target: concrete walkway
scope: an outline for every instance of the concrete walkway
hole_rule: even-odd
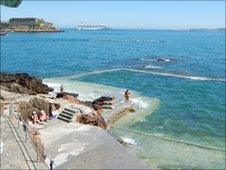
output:
[[[17,125],[17,121],[14,117],[10,118],[10,120],[6,117],[5,116],[1,116],[1,139],[3,142],[3,151],[1,155],[1,169],[49,169],[43,163],[37,162],[37,155],[34,148],[30,142],[29,140],[25,141],[25,134],[20,124],[20,128],[19,129]]]
[[[54,160],[54,168],[57,169],[150,169],[150,166],[127,151],[127,149],[120,144],[104,130],[100,129],[100,128],[87,125],[83,125],[74,123],[66,123],[60,120],[54,120],[49,122],[47,127],[40,130],[42,140],[44,144],[45,148],[46,155],[52,160]]]

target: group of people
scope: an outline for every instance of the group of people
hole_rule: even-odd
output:
[[[28,119],[30,120],[27,120],[33,124],[40,124],[47,123],[48,120],[54,118],[56,118],[58,115],[58,110],[54,107],[53,106],[52,111],[49,116],[44,110],[38,111],[36,111],[36,110],[32,112],[32,113],[29,117]]]
[[[42,124],[46,122],[47,122],[48,118],[49,118],[45,111],[43,110],[39,111],[41,112],[33,111],[33,112],[31,116],[30,115],[29,120],[34,124],[38,124],[36,123],[41,124]]]

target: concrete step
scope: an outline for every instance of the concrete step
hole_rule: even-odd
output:
[[[71,119],[69,119],[62,117],[60,115],[56,118],[66,122],[70,123],[71,121]]]
[[[76,113],[76,111],[68,108],[67,108],[66,108],[63,110],[74,114]]]
[[[61,114],[62,113],[67,115],[70,116],[68,115],[73,116],[74,116],[74,114],[70,112],[68,112],[64,110],[59,114]]]
[[[70,114],[64,113],[63,112],[59,114],[59,116],[64,117],[68,119],[72,119],[73,117],[73,115],[68,115]]]

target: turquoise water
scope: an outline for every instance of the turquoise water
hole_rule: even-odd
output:
[[[157,98],[161,101],[158,109],[153,113],[147,116],[144,121],[132,125],[129,129],[150,134],[202,145],[208,147],[213,147],[225,150],[225,32],[221,31],[214,31],[210,32],[206,31],[199,32],[177,31],[145,30],[118,30],[96,31],[77,31],[69,29],[62,33],[13,33],[1,38],[1,70],[11,72],[26,72],[43,78],[50,77],[54,77],[78,74],[74,80],[101,84],[123,88],[128,88],[138,92],[144,96]],[[158,58],[165,59],[165,62],[158,62]],[[147,154],[142,155],[147,159]]]

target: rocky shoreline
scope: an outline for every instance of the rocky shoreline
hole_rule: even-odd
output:
[[[82,101],[77,98],[78,94],[65,92],[59,92],[54,96],[50,96],[44,97],[47,99],[40,99],[36,97],[31,98],[27,103],[21,100],[17,100],[18,104],[17,107],[25,121],[31,116],[32,110],[39,110],[37,111],[44,110],[49,117],[52,111],[52,107],[56,105],[60,106],[62,102],[66,102],[71,104],[75,104],[82,105],[93,110],[89,113],[84,113],[80,115],[76,116],[76,121],[80,123],[86,124],[90,124],[96,126],[106,129],[107,126],[106,123],[101,115],[101,106],[105,100],[101,99],[97,99],[94,101]],[[26,95],[44,95],[44,94],[48,95],[49,92],[53,92],[53,88],[49,87],[45,84],[43,84],[42,80],[38,78],[29,75],[25,73],[14,74],[6,73],[0,73],[1,92],[3,92],[4,94],[1,93],[0,98],[4,101],[13,102],[12,100],[8,100],[7,94],[2,91],[11,92]],[[58,100],[58,102],[52,103],[49,101],[52,99]]]
[[[0,30],[3,32],[8,32],[6,33],[15,32],[25,32],[23,33],[27,32],[34,33],[49,32],[49,33],[54,32],[52,33],[57,32],[64,32],[63,30],[55,28],[8,28],[4,29],[4,28]]]
[[[33,95],[38,94],[47,94],[52,91],[53,91],[53,89],[42,83],[42,80],[35,77],[33,77],[25,73],[14,74],[6,73],[0,73],[0,79],[1,89],[3,89],[12,92],[23,94]]]
[[[51,114],[53,106],[61,112],[66,108],[75,108],[79,111],[71,123],[68,124],[60,119],[50,120],[47,124],[35,126],[39,133],[39,137],[31,132],[31,139],[38,139],[37,146],[41,145],[45,150],[45,155],[53,159],[57,162],[62,153],[59,153],[60,148],[64,145],[69,147],[73,152],[66,152],[63,154],[76,156],[69,159],[61,158],[64,159],[64,163],[59,163],[58,168],[70,168],[73,164],[73,160],[77,160],[78,168],[85,168],[99,167],[100,169],[107,168],[113,169],[116,161],[120,166],[128,169],[135,168],[147,169],[148,167],[144,162],[138,159],[123,148],[121,144],[127,145],[121,141],[119,143],[109,135],[105,129],[109,126],[117,121],[120,117],[124,116],[129,112],[135,111],[131,108],[127,109],[125,108],[117,114],[113,114],[113,117],[110,117],[108,121],[103,118],[100,110],[102,105],[107,101],[107,105],[113,99],[109,97],[100,97],[93,101],[82,101],[77,98],[76,94],[64,92],[58,97],[54,96],[53,89],[44,84],[41,79],[29,75],[25,73],[16,74],[4,73],[0,73],[1,79],[0,78],[1,88],[1,115],[5,115],[9,114],[7,110],[12,102],[15,113],[18,113],[25,123],[28,119],[29,115],[35,110],[44,110],[49,115]],[[83,157],[90,159],[93,154],[97,154],[94,159],[98,159],[92,163],[84,164]],[[55,136],[57,133],[58,145],[51,149],[49,146],[50,143],[55,145],[55,138],[45,137],[51,135]],[[115,152],[110,154],[109,151],[113,149],[113,148],[122,154],[124,153],[124,158],[117,156],[119,153]],[[81,142],[83,141],[85,145],[80,148],[76,145],[77,139]],[[77,138],[72,144],[69,139],[73,136]],[[105,164],[99,165],[99,160],[110,162]],[[87,128],[91,130],[85,130],[87,134],[84,136],[84,132],[77,129],[87,129]],[[131,164],[125,163],[122,161],[123,159],[131,162]],[[102,136],[101,139],[96,138],[95,136]],[[64,136],[70,132],[71,133],[68,137]],[[95,144],[90,139],[95,139]],[[104,156],[101,154],[112,155],[110,156]],[[137,162],[131,166],[133,161]],[[71,129],[68,127],[74,127],[75,129]],[[86,155],[87,150],[90,154]],[[99,146],[105,146],[105,149]],[[65,132],[61,131],[65,128]],[[70,148],[73,144],[74,148]],[[82,155],[80,162],[78,161]],[[111,143],[111,148],[108,144]],[[112,160],[113,156],[115,160]],[[9,119],[14,119],[13,117]]]

